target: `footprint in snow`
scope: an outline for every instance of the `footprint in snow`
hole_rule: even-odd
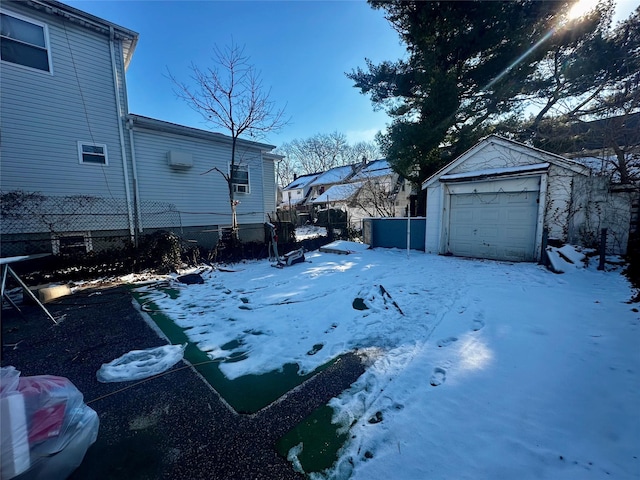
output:
[[[324,346],[324,344],[320,343],[321,344],[317,344],[313,345],[312,349],[307,352],[307,355],[312,356],[319,352]]]
[[[430,384],[435,387],[440,385],[445,382],[446,376],[446,372],[443,368],[437,367],[434,370],[430,380]]]
[[[479,313],[474,319],[472,323],[472,329],[473,331],[477,331],[481,329],[485,326],[485,321],[484,321],[482,313]]]
[[[324,332],[325,334],[329,333],[334,330],[338,327],[338,324],[334,323]]]
[[[437,342],[437,346],[441,348],[442,347],[446,347],[452,343],[457,341],[459,339],[456,337],[448,337],[446,338],[441,339]]]

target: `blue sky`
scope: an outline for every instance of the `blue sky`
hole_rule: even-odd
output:
[[[182,100],[176,97],[173,83],[166,76],[167,68],[179,79],[188,80],[191,61],[201,67],[213,66],[212,47],[229,45],[231,41],[244,46],[251,63],[261,72],[264,86],[271,89],[271,100],[284,107],[291,122],[276,134],[270,133],[263,141],[277,145],[299,138],[307,138],[317,133],[344,132],[350,141],[371,140],[376,131],[384,128],[388,118],[384,112],[374,112],[368,97],[359,93],[344,73],[365,64],[365,57],[377,62],[401,58],[405,52],[398,37],[380,11],[375,11],[363,1],[128,1],[104,1],[80,0],[65,3],[140,33],[139,41],[127,74],[129,108],[131,112],[198,128],[213,129]]]
[[[368,98],[358,92],[344,73],[365,65],[365,58],[369,58],[375,63],[404,57],[405,50],[396,33],[378,10],[374,10],[363,0],[308,1],[304,0],[264,1],[74,0],[66,0],[67,4],[140,33],[139,41],[127,74],[127,83],[130,112],[203,129],[216,129],[208,124],[182,100],[176,97],[173,84],[167,76],[167,68],[179,79],[188,80],[191,62],[203,68],[213,66],[212,47],[229,45],[232,41],[244,46],[251,63],[261,72],[264,86],[271,89],[271,98],[278,106],[284,106],[291,123],[278,132],[269,134],[263,141],[276,145],[298,138],[303,139],[319,133],[343,132],[350,141],[372,140],[376,131],[384,128],[389,119],[383,111],[375,112]],[[620,0],[617,16],[625,18],[638,4],[637,0]]]

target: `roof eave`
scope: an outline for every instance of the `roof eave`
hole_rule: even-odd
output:
[[[114,32],[115,38],[123,41],[123,45],[125,69],[127,68],[130,62],[137,43],[139,34],[134,31],[65,4],[54,0],[27,0],[16,3],[25,4],[37,10],[42,10],[51,15],[58,15],[86,28],[92,29],[110,37],[111,28]]]
[[[440,176],[438,180],[442,183],[458,183],[482,181],[497,179],[501,179],[521,177],[536,175],[547,172],[549,168],[548,162],[545,166],[540,165],[533,168],[514,171],[479,173],[475,175],[473,171],[469,172],[465,175],[457,176],[453,178],[449,178],[445,175]]]
[[[231,145],[233,138],[225,134],[198,129],[135,114],[129,114],[128,117],[133,123],[133,128],[145,129],[165,133],[185,136],[223,143]],[[250,141],[242,139],[237,139],[237,145],[247,148],[255,148],[267,154],[277,146],[268,144]],[[276,156],[280,156],[273,154],[269,154]]]

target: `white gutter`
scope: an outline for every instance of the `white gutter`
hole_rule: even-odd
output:
[[[134,195],[134,204],[136,212],[136,222],[138,229],[137,229],[140,234],[143,230],[142,223],[142,219],[140,205],[140,199],[138,181],[135,147],[133,131],[133,118],[128,119],[130,141],[132,160],[133,179]]]
[[[109,42],[112,66],[112,70],[116,100],[118,119],[118,126],[122,159],[125,184],[125,189],[129,227],[131,241],[135,243],[135,231],[133,217],[133,211],[131,203],[131,197],[129,183],[128,167],[124,137],[123,126],[123,116],[116,64],[114,41],[115,32],[113,26],[109,27],[110,33]]]

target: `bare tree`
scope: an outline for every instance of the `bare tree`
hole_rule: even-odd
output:
[[[229,172],[215,166],[206,172],[216,171],[221,174],[227,183],[232,217],[232,230],[234,239],[238,239],[237,206],[233,184],[242,173],[239,169],[240,163],[237,157],[237,139],[245,134],[253,138],[261,138],[269,132],[278,130],[289,122],[284,118],[284,109],[277,108],[270,98],[270,89],[264,90],[259,72],[249,62],[249,57],[245,55],[244,48],[233,43],[223,48],[213,47],[213,67],[202,69],[193,63],[190,69],[193,86],[179,81],[169,72],[169,76],[176,86],[176,94],[184,100],[208,122],[227,131],[232,139],[232,145]]]
[[[277,162],[276,169],[276,179],[279,186],[284,187],[288,185],[296,178],[300,171],[299,166],[296,162],[294,156],[290,155],[288,149],[279,147],[276,152],[284,157],[281,160]]]
[[[380,150],[374,142],[361,141],[350,146],[352,161],[355,162],[364,160],[368,161],[372,161],[380,158],[381,156]]]
[[[334,167],[357,163],[365,159],[369,161],[378,158],[379,151],[373,142],[361,142],[351,145],[344,134],[337,131],[329,134],[317,134],[306,139],[296,139],[279,147],[276,152],[289,159],[292,172],[303,175],[326,171]]]
[[[354,205],[358,207],[365,212],[368,216],[377,217],[392,217],[396,215],[395,208],[394,197],[388,184],[378,182],[373,179],[369,179],[364,182],[362,187],[354,200]]]

